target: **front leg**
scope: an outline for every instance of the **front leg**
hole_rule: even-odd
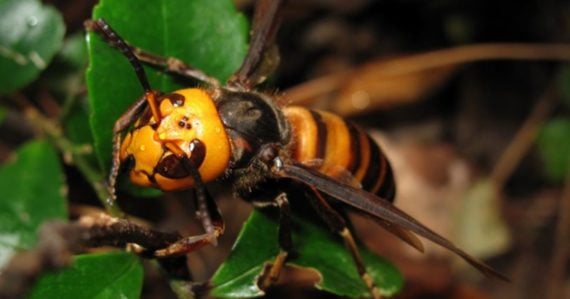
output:
[[[154,255],[158,257],[177,256],[186,254],[196,250],[208,244],[217,245],[217,238],[223,234],[225,226],[220,212],[215,202],[205,187],[201,193],[194,189],[195,193],[196,205],[197,209],[196,214],[201,223],[206,233],[195,236],[190,236],[182,238],[165,248],[155,251]]]
[[[101,19],[89,20],[85,21],[84,26],[88,31],[92,31],[100,35],[105,42],[118,49],[122,52],[133,66],[135,71],[144,90],[149,92],[151,89],[148,80],[140,61],[142,61],[153,66],[163,68],[168,72],[204,82],[214,87],[220,87],[219,82],[214,78],[209,76],[200,70],[193,67],[176,58],[170,57],[162,57],[132,46],[118,35],[105,20]]]
[[[139,48],[133,48],[133,52],[138,59],[146,63],[159,68],[163,68],[167,72],[179,75],[183,77],[200,81],[208,84],[213,87],[219,87],[220,83],[216,78],[208,76],[206,73],[185,63],[178,58],[170,57],[164,57],[157,55],[151,53]]]
[[[108,177],[107,184],[108,192],[110,197],[108,200],[111,205],[116,199],[116,181],[119,173],[120,163],[121,136],[123,132],[131,127],[145,110],[147,106],[147,100],[145,96],[140,98],[125,111],[116,121],[113,128],[113,136],[112,163],[110,172]]]
[[[174,143],[165,143],[165,146],[180,159],[185,168],[194,181],[195,188],[194,189],[197,209],[196,214],[206,232],[202,235],[186,237],[163,249],[155,251],[154,255],[159,257],[181,255],[188,253],[209,244],[217,245],[217,239],[224,231],[225,225],[220,212],[215,202],[207,190],[198,170],[191,159]]]

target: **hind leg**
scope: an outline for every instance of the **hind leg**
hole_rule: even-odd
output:
[[[322,219],[333,231],[341,236],[344,241],[344,243],[351,255],[360,277],[368,288],[373,298],[377,299],[382,298],[380,291],[374,282],[372,277],[367,271],[352,233],[344,217],[341,216],[327,201],[323,194],[314,188],[310,188],[313,192],[314,196],[309,196],[311,204],[317,213]]]
[[[254,202],[254,205],[261,208],[269,206],[275,206],[279,208],[279,220],[278,237],[280,250],[273,263],[267,266],[264,270],[258,281],[258,284],[261,289],[266,289],[274,283],[278,278],[288,256],[292,249],[291,222],[291,216],[289,202],[286,193],[280,193],[270,202]]]

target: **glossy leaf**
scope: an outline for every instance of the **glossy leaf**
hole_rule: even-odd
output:
[[[538,139],[538,146],[540,155],[545,165],[545,170],[551,179],[557,182],[562,182],[569,172],[570,164],[570,118],[564,118],[560,117],[549,121],[543,126]]]
[[[90,165],[96,168],[98,164],[97,160],[93,151],[93,138],[89,122],[89,114],[87,102],[87,99],[81,96],[77,96],[70,104],[64,120],[63,119],[65,134],[75,147],[85,155],[87,160]]]
[[[1,80],[0,89],[0,94],[6,94],[24,86],[35,79],[47,66],[61,46],[65,29],[62,18],[54,8],[42,4],[36,0],[0,0],[0,76]]]
[[[258,211],[254,210],[248,219],[244,224],[234,245],[230,255],[217,271],[212,278],[212,283],[214,288],[210,294],[216,297],[224,297],[243,298],[260,296],[264,294],[256,285],[256,277],[261,273],[265,262],[272,261],[279,252],[277,236],[277,228],[276,223]]]
[[[357,298],[369,296],[369,291],[361,279],[354,264],[349,252],[341,241],[334,238],[329,231],[311,224],[305,221],[298,220],[300,223],[297,242],[299,243],[299,256],[292,260],[292,264],[315,269],[321,274],[323,280],[316,286],[320,289],[342,296]],[[400,290],[403,284],[403,280],[398,269],[386,260],[366,250],[361,248],[362,257],[369,273],[374,279],[384,296],[391,296]]]
[[[71,99],[75,100],[75,98],[78,94],[82,93],[85,87],[84,77],[83,75],[88,64],[86,43],[83,34],[75,34],[66,38],[62,47],[55,57],[53,62],[39,79],[53,91],[56,98],[62,100],[68,100],[63,105],[63,109],[67,109],[68,103],[72,103]]]
[[[245,18],[237,11],[230,0],[217,1],[201,0],[189,1],[183,0],[140,1],[136,0],[102,0],[94,10],[93,18],[103,18],[124,38],[133,45],[159,55],[176,57],[223,81],[240,65],[247,48],[247,26]],[[112,129],[114,123],[127,107],[142,95],[142,89],[131,66],[121,53],[104,42],[95,33],[89,33],[88,38],[88,49],[91,63],[87,73],[87,81],[92,113],[91,125],[95,141],[96,153],[103,168],[108,169],[110,164]],[[146,68],[152,87],[157,90],[169,92],[192,83],[188,81],[175,81],[174,77],[159,70]]]
[[[2,124],[6,118],[6,117],[8,114],[8,109],[4,107],[0,106],[0,125],[2,125]]]
[[[67,214],[64,193],[64,176],[55,150],[46,141],[36,141],[22,146],[4,166],[0,167],[0,268],[4,265],[16,250],[31,249],[36,243],[36,231],[44,221],[52,219],[66,219]]]
[[[84,36],[80,34],[75,34],[70,36],[65,40],[63,45],[57,56],[58,60],[59,59],[67,65],[77,70],[83,69],[87,66],[88,60],[86,42]]]
[[[228,259],[218,270],[212,279],[213,289],[211,295],[218,297],[227,297],[236,298],[262,296],[263,292],[256,286],[256,280],[263,269],[264,264],[273,261],[279,251],[277,237],[277,227],[276,222],[258,211],[254,211],[245,224]],[[342,243],[327,231],[305,220],[294,218],[294,224],[293,241],[296,254],[288,260],[289,264],[313,269],[319,272],[322,278],[316,287],[338,295],[352,297],[365,297],[369,295],[366,287],[359,277],[350,255]],[[403,281],[400,273],[392,264],[366,250],[361,250],[369,272],[374,278],[385,296],[393,295],[402,287]]]
[[[93,139],[90,128],[88,120],[88,108],[86,103],[86,99],[78,99],[70,109],[69,114],[65,122],[65,132],[68,137],[74,144],[81,145],[93,144]]]
[[[47,298],[73,299],[80,298],[102,299],[127,298],[135,299],[140,298],[143,278],[143,268],[138,258],[131,254],[123,252],[116,252],[112,253],[80,255],[75,257],[72,266],[57,272],[44,275],[36,284],[31,293],[30,298],[34,299]]]

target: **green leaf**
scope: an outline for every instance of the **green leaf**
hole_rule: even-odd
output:
[[[75,257],[72,266],[57,272],[44,275],[36,284],[31,293],[30,298],[51,298],[70,299],[83,298],[98,299],[131,298],[135,299],[140,298],[143,278],[143,268],[138,258],[131,254],[123,252],[114,252],[112,253],[80,255]]]
[[[255,209],[248,219],[244,224],[229,256],[216,272],[211,280],[214,287],[210,294],[216,297],[224,297],[243,298],[260,296],[264,294],[256,285],[256,277],[262,272],[264,263],[273,260],[279,252],[277,236],[277,228],[276,223]],[[294,247],[298,249],[296,242]]]
[[[36,232],[42,222],[53,219],[66,219],[67,214],[64,193],[64,176],[55,150],[46,141],[35,141],[27,144],[20,148],[8,163],[0,167],[0,267],[4,266],[7,261],[16,250],[31,249],[36,243]]]
[[[213,276],[212,280],[213,288],[211,295],[218,297],[226,297],[237,298],[262,296],[263,292],[256,285],[257,276],[262,272],[265,263],[272,262],[278,253],[277,223],[259,211],[254,211],[244,226],[229,257]],[[341,296],[356,297],[365,297],[369,295],[367,288],[361,280],[349,253],[342,243],[331,234],[320,227],[300,218],[294,217],[294,223],[293,238],[295,254],[288,260],[288,264],[314,269],[320,273],[321,281],[317,284],[318,288]],[[361,250],[368,271],[373,277],[385,296],[391,296],[401,289],[403,280],[398,270],[390,263],[366,250]]]
[[[0,106],[0,125],[2,125],[2,123],[3,123],[5,119],[8,114],[8,109],[6,107]]]
[[[35,79],[41,71],[45,69],[61,46],[65,29],[62,18],[56,10],[51,7],[43,5],[38,0],[0,0],[0,79],[0,94],[6,94],[26,85]]]
[[[71,68],[78,71],[80,70],[84,70],[88,63],[87,46],[85,39],[83,34],[75,34],[68,37],[64,42],[63,46],[56,57]]]
[[[97,160],[93,151],[93,137],[90,128],[89,119],[88,115],[89,115],[87,100],[84,96],[82,97],[78,96],[69,103],[70,106],[63,121],[64,125],[64,131],[67,138],[72,142],[75,147],[85,155],[88,162],[95,169],[97,168],[98,164]]]
[[[176,57],[223,81],[241,64],[247,50],[247,26],[245,18],[237,11],[230,0],[196,0],[192,1],[182,0],[143,1],[135,0],[102,0],[94,11],[93,18],[103,18],[124,38],[133,45],[159,55]],[[91,63],[87,73],[87,82],[92,112],[91,125],[95,141],[96,153],[103,169],[108,169],[110,165],[112,129],[115,121],[126,109],[131,104],[142,95],[142,89],[130,64],[121,53],[104,42],[100,37],[93,33],[88,34],[88,49]],[[145,68],[151,84],[154,89],[167,92],[183,87],[185,82],[175,81],[174,77],[160,70]]]
[[[549,177],[556,182],[562,182],[569,172],[570,164],[570,118],[560,117],[549,121],[542,127],[538,140],[538,145],[539,153],[545,165],[545,169]]]
[[[88,61],[86,43],[83,34],[75,34],[65,39],[62,47],[46,71],[42,73],[40,80],[48,85],[58,99],[66,99],[70,104],[75,97],[83,91],[85,87],[84,77],[83,75],[88,65]],[[69,108],[65,102],[64,109]]]
[[[299,243],[299,254],[297,258],[292,259],[292,264],[315,269],[322,275],[322,281],[316,286],[321,289],[342,296],[357,298],[369,296],[369,291],[359,276],[351,256],[349,252],[341,242],[333,237],[330,232],[304,221],[298,220],[300,223],[297,242]],[[384,296],[391,296],[400,290],[403,284],[403,280],[399,271],[390,263],[386,260],[373,254],[367,250],[361,249],[362,256],[368,272],[374,279]]]
[[[90,128],[88,118],[88,107],[85,99],[78,99],[71,108],[67,117],[65,121],[65,133],[74,144],[79,145],[93,144],[93,139]]]

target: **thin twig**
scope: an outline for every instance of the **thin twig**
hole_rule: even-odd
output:
[[[479,61],[498,60],[570,60],[570,44],[526,44],[504,43],[499,43],[495,44],[479,44],[463,46],[429,52],[391,60],[383,64],[383,74],[395,76],[455,64],[461,64]]]
[[[540,98],[531,113],[519,129],[510,143],[500,156],[490,176],[495,185],[496,190],[499,194],[507,180],[535,141],[540,126],[555,107],[557,103],[557,96],[554,95],[554,86],[550,86],[547,90]]]
[[[451,65],[493,60],[543,60],[566,61],[570,60],[570,44],[540,44],[494,43],[489,44],[477,44],[457,47],[385,60],[366,64],[362,67],[366,68],[372,66],[378,68],[378,74],[382,77],[393,77]],[[285,97],[291,102],[299,104],[311,104],[316,97],[338,90],[342,85],[338,83],[352,75],[358,74],[360,67],[350,70],[321,77],[296,86],[285,91]]]
[[[556,231],[556,237],[554,245],[554,250],[550,264],[550,269],[548,277],[549,284],[547,298],[551,299],[562,298],[566,298],[562,292],[564,292],[564,275],[567,269],[566,266],[570,257],[570,161],[569,163],[564,186],[559,205],[560,206]]]

